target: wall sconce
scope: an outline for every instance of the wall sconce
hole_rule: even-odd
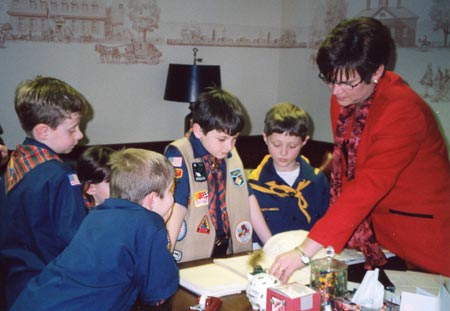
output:
[[[195,57],[198,49],[194,47],[194,60],[193,65],[181,64],[169,64],[164,96],[164,100],[180,102],[188,102],[190,111],[186,116],[184,122],[184,129],[185,133],[188,132],[191,126],[192,114],[192,104],[197,101],[199,94],[203,92],[208,87],[214,86],[221,87],[220,65],[197,65],[197,62],[201,62],[203,59]]]

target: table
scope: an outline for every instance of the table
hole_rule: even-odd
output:
[[[168,306],[167,310],[176,311],[189,311],[189,306],[197,304],[197,295],[188,291],[180,286],[175,295],[168,302]],[[252,308],[246,296],[245,291],[244,291],[239,294],[226,296],[220,298],[222,301],[222,306],[221,311],[251,311]],[[355,265],[350,265],[348,271],[348,280],[353,282],[360,283],[362,280],[366,271],[363,264],[357,264]],[[397,270],[406,270],[406,266],[402,260],[396,257],[388,259],[388,264],[383,267],[384,269]],[[204,264],[211,263],[213,259],[204,259],[200,260],[179,264],[180,269]]]
[[[176,311],[189,311],[189,306],[197,304],[197,295],[187,290],[180,286],[176,293],[169,302],[170,308],[169,310]],[[245,290],[239,294],[220,297],[222,304],[221,311],[251,311],[252,309],[251,305],[246,296]],[[213,262],[213,258],[208,258],[179,264],[179,269],[186,268],[206,264]],[[240,256],[239,255],[232,255],[234,256]]]
[[[169,302],[170,306],[170,310],[175,311],[189,311],[189,306],[197,304],[197,296],[181,287],[180,287],[176,293]],[[251,311],[252,309],[250,304],[246,296],[245,292],[234,295],[225,296],[220,298],[222,303],[221,311]]]

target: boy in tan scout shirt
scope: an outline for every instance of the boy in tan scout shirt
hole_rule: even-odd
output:
[[[240,101],[233,94],[218,88],[214,88],[200,95],[199,100],[193,105],[193,122],[192,131],[189,136],[176,140],[167,147],[165,154],[176,169],[175,202],[172,214],[167,224],[175,259],[179,262],[211,257],[220,257],[226,254],[248,251],[252,249],[253,229],[264,243],[271,235],[254,195],[250,194],[244,174],[242,162],[234,146],[238,136],[244,125],[244,118]]]

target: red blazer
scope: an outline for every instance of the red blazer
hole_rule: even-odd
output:
[[[349,181],[344,178],[341,195],[322,219],[318,221],[310,232],[309,237],[326,247],[332,245],[338,253],[344,248],[353,231],[362,220],[369,215],[374,227],[377,240],[383,246],[405,260],[427,271],[450,276],[450,163],[445,143],[431,109],[399,76],[387,71],[377,86],[375,96],[370,109],[357,153],[357,162],[354,179]],[[339,106],[334,95],[331,99],[331,118],[334,135],[339,111]]]

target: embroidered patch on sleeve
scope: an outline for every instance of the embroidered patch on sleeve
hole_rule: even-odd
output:
[[[69,181],[72,187],[73,186],[81,185],[81,184],[78,178],[77,174],[70,174],[69,176],[68,174]]]
[[[168,159],[174,167],[181,167],[182,165],[182,157],[169,157]]]
[[[175,178],[178,179],[182,178],[183,174],[183,169],[181,168],[175,168]]]

